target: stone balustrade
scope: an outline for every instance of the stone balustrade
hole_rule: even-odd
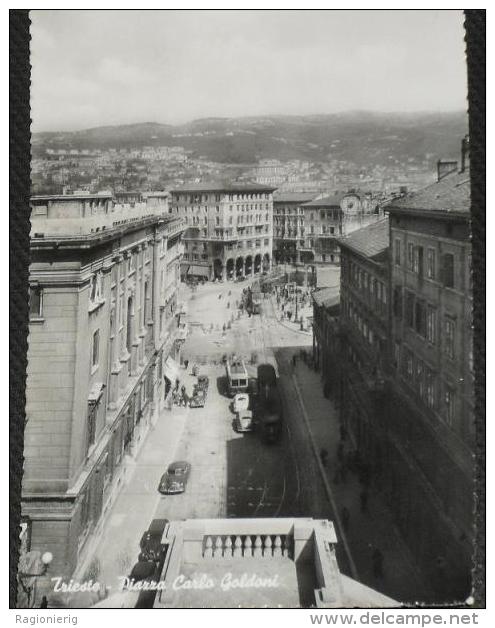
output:
[[[282,534],[274,535],[262,534],[256,535],[205,535],[203,539],[203,547],[202,556],[207,559],[236,557],[257,558],[286,557],[291,558],[293,554],[293,540],[290,535]]]

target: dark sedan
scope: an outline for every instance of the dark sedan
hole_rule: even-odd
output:
[[[178,461],[171,464],[161,478],[159,486],[159,492],[165,494],[171,494],[182,493],[185,491],[190,474],[191,466],[187,461]]]

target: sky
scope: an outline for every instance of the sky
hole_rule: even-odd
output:
[[[157,11],[31,10],[32,132],[72,130],[108,125],[148,122],[177,124],[209,116],[228,117],[279,114],[295,115],[332,113],[350,110],[390,111],[444,111],[467,110],[467,82],[462,11],[364,11]]]

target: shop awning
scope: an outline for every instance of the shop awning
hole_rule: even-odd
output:
[[[179,364],[170,356],[168,356],[164,364],[164,375],[170,382],[174,382],[178,378],[179,368]]]
[[[190,265],[187,271],[187,275],[190,276],[200,276],[208,278],[209,276],[209,271],[208,267],[204,266],[194,265]]]

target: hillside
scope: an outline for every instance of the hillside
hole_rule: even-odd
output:
[[[297,159],[314,161],[343,160],[350,161],[357,165],[391,165],[395,160],[402,163],[427,160],[433,162],[440,157],[456,156],[459,152],[460,140],[467,132],[467,116],[464,112],[399,114],[392,113],[349,112],[340,114],[303,116],[268,116],[236,118],[210,118],[195,120],[183,125],[151,123],[101,127],[74,132],[42,133],[33,135],[33,154],[42,154],[46,148],[106,149],[113,148],[138,148],[144,146],[181,146],[199,156],[222,163],[252,163],[264,158]]]

